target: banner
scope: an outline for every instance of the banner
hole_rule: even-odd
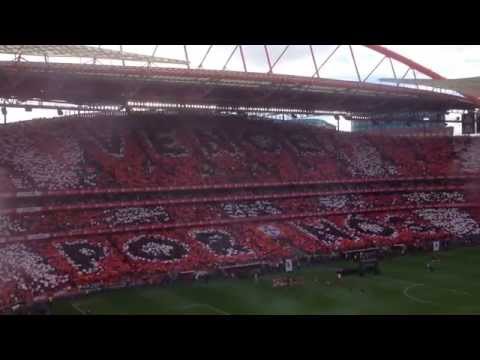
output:
[[[292,260],[288,259],[286,260],[285,261],[285,271],[288,272],[292,272],[293,270],[293,265]]]
[[[475,133],[475,123],[474,114],[472,113],[462,114],[462,134],[471,134]]]
[[[477,133],[480,133],[480,112],[476,112],[475,115],[476,121],[476,125]]]

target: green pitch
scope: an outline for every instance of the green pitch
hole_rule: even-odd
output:
[[[282,274],[264,276],[257,284],[252,280],[218,280],[202,283],[179,284],[168,287],[155,287],[117,290],[105,293],[92,295],[74,300],[58,301],[51,306],[55,314],[80,314],[88,312],[94,314],[212,314],[216,315],[239,314],[437,314],[465,314],[480,313],[480,248],[465,248],[439,253],[440,262],[436,263],[434,272],[427,271],[425,264],[431,260],[431,254],[417,254],[386,260],[381,263],[382,275],[350,276],[336,282],[335,269],[331,267],[319,266],[298,270],[292,276],[304,276],[305,285],[292,288],[272,288],[272,278]]]

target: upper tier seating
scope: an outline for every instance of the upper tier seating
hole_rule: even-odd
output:
[[[480,157],[476,156],[480,148],[480,139],[458,138],[390,138],[381,136],[339,133],[299,124],[280,124],[265,120],[240,120],[227,117],[200,115],[163,115],[147,116],[133,115],[129,117],[114,117],[100,116],[75,119],[34,120],[0,127],[0,193],[23,191],[55,191],[79,189],[102,189],[159,186],[166,187],[260,182],[312,180],[352,178],[361,179],[413,176],[446,176],[477,173],[480,168]]]

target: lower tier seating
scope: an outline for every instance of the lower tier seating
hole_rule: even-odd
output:
[[[480,240],[479,210],[448,208],[426,208],[412,211],[339,215],[295,220],[246,223],[218,226],[207,226],[175,229],[162,231],[125,233],[98,236],[62,238],[4,243],[0,245],[0,308],[5,308],[21,302],[31,302],[81,292],[94,286],[107,287],[121,284],[128,279],[153,276],[168,276],[173,273],[204,270],[212,270],[227,266],[260,262],[274,263],[300,255],[327,254],[371,247],[383,247],[398,244],[422,246],[436,239],[461,240]]]

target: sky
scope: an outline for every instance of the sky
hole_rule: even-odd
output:
[[[448,78],[459,78],[480,76],[480,45],[387,45],[386,47],[401,54],[430,69]],[[314,72],[313,62],[308,46],[302,45],[291,45],[275,66],[274,73],[295,75],[312,76]],[[343,44],[320,71],[320,77],[347,80],[357,80],[357,76],[349,47]],[[384,56],[362,46],[352,45],[360,76],[363,80]],[[249,45],[243,47],[248,71],[257,72],[268,72],[268,64],[262,45]],[[235,46],[231,45],[214,45],[203,65],[207,69],[222,69]],[[8,114],[8,122],[28,120],[32,118],[56,116],[56,111],[38,110],[28,113],[23,110],[10,108]],[[185,59],[184,45],[159,45],[156,52],[157,56],[179,59]],[[187,45],[191,67],[198,67],[209,45]],[[318,66],[330,55],[337,45],[314,45],[313,49]],[[370,77],[368,81],[377,82],[379,78],[392,77],[393,73],[389,61],[384,61]],[[123,45],[124,51],[152,55],[156,45]],[[227,70],[244,70],[238,49],[228,64]],[[284,45],[269,45],[272,64],[284,50]],[[396,76],[402,76],[408,68],[404,65],[394,61]],[[349,121],[341,120],[340,129],[348,131],[350,127]],[[105,48],[119,50],[120,45],[100,45]],[[101,60],[102,64],[115,64],[115,61]],[[87,62],[91,59],[76,59],[71,62]],[[0,60],[8,60],[8,55],[0,55]],[[405,78],[413,78],[411,71]],[[418,78],[427,78],[419,74],[416,74]],[[457,131],[460,124],[456,124]],[[55,57],[49,60],[56,61]]]

